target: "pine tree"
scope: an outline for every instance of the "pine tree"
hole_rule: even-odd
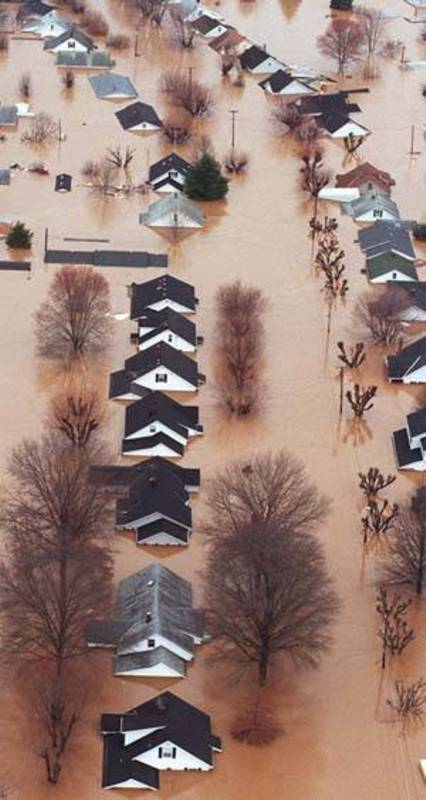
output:
[[[221,173],[221,169],[219,164],[211,154],[205,153],[201,157],[189,170],[185,180],[184,191],[189,198],[196,200],[216,200],[221,199],[227,194],[229,181]]]
[[[6,243],[9,248],[16,249],[30,249],[33,235],[29,228],[27,228],[23,222],[17,221],[11,228],[6,238]]]

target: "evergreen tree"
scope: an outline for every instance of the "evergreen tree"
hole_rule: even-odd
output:
[[[11,228],[6,238],[6,243],[9,248],[16,249],[30,249],[32,241],[33,233],[22,222],[18,221]]]
[[[228,193],[228,179],[222,175],[220,165],[210,153],[204,153],[188,172],[185,180],[184,191],[189,198],[196,200],[217,200],[222,198]]]

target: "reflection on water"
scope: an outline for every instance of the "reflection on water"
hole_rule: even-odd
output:
[[[170,254],[170,271],[195,284],[200,301],[197,323],[205,342],[199,351],[200,369],[208,378],[198,397],[206,435],[186,451],[183,464],[201,467],[204,482],[232,458],[284,446],[302,458],[321,489],[334,499],[334,512],[321,534],[344,601],[334,648],[319,671],[300,673],[284,662],[283,672],[274,674],[270,692],[286,734],[267,749],[255,750],[231,741],[228,731],[234,715],[252,689],[250,675],[237,682],[210,664],[207,654],[198,654],[186,680],[172,686],[178,694],[209,711],[226,747],[211,775],[173,775],[162,783],[161,796],[211,800],[275,800],[277,794],[296,800],[360,800],[407,800],[421,795],[416,759],[425,755],[422,731],[410,731],[402,749],[395,729],[376,713],[378,680],[384,678],[380,706],[383,710],[393,677],[405,673],[414,678],[421,674],[423,612],[418,613],[418,636],[410,651],[382,677],[379,669],[374,606],[375,558],[369,556],[361,586],[357,472],[377,464],[386,473],[395,469],[390,436],[411,409],[419,390],[388,387],[384,378],[381,353],[370,353],[362,372],[363,382],[380,386],[376,401],[363,426],[343,417],[339,428],[339,389],[336,374],[335,341],[349,339],[351,307],[366,284],[354,224],[346,216],[339,219],[350,289],[348,303],[334,309],[328,361],[325,367],[326,310],[312,267],[308,225],[311,208],[299,191],[299,164],[293,143],[277,135],[270,120],[269,105],[253,77],[238,92],[220,77],[220,58],[201,42],[193,52],[178,51],[161,30],[146,28],[140,32],[140,57],[118,55],[116,71],[131,76],[143,100],[164,114],[167,106],[158,86],[161,70],[174,66],[193,67],[195,76],[211,84],[216,102],[210,118],[199,127],[210,136],[219,159],[229,150],[231,130],[230,108],[237,108],[236,144],[251,156],[246,178],[232,181],[227,202],[206,207],[206,228],[182,241],[170,241],[138,223],[138,215],[157,197],[136,195],[125,199],[101,198],[82,185],[80,169],[86,159],[98,159],[108,147],[136,148],[132,169],[138,181],[146,179],[148,164],[171,150],[158,133],[143,139],[123,132],[114,116],[117,105],[96,100],[85,75],[78,73],[73,93],[64,92],[52,58],[39,43],[15,40],[0,65],[3,103],[13,102],[21,65],[31,63],[34,91],[31,106],[59,118],[67,139],[38,154],[19,140],[29,121],[25,121],[0,144],[0,166],[43,159],[51,173],[46,178],[17,171],[10,187],[1,187],[2,213],[25,220],[35,232],[30,281],[24,274],[1,272],[2,380],[0,407],[2,426],[1,462],[20,437],[38,435],[59,376],[35,357],[31,315],[45,296],[54,267],[42,263],[44,231],[48,226],[50,247],[64,247],[64,236],[107,238],[116,249],[143,249]],[[396,62],[382,61],[380,78],[369,83],[371,93],[359,95],[363,123],[373,131],[358,155],[391,172],[397,183],[393,194],[405,218],[425,217],[422,71],[402,71]],[[220,283],[237,278],[260,286],[270,302],[266,317],[266,391],[261,417],[248,424],[231,422],[219,411],[214,384],[214,294]],[[315,41],[327,24],[328,0],[228,0],[219,7],[229,21],[290,64],[307,64],[327,72],[331,67],[316,50]],[[89,704],[58,792],[62,800],[100,800],[101,741],[96,732],[99,712],[128,709],[164,687],[112,677],[108,652],[94,661],[102,683],[96,704]],[[3,698],[4,735],[1,753],[26,800],[46,800],[46,787],[35,785],[36,735],[22,724],[19,702]],[[167,555],[167,565],[197,583],[203,562],[203,545],[196,527],[203,510],[203,494],[193,502],[195,526],[189,549]],[[108,371],[119,368],[130,353],[130,323],[116,320],[109,364],[89,364],[90,377],[106,392]],[[132,537],[116,536],[117,580],[160,556],[157,550],[137,550]],[[155,276],[157,271],[108,270],[115,312],[128,310],[126,284]],[[127,2],[97,0],[96,5],[107,13],[114,31],[135,30]],[[405,40],[409,58],[421,58],[418,28],[397,18],[389,23],[389,35]],[[108,433],[117,459],[124,417],[122,405],[110,403]],[[325,162],[337,173],[352,166],[342,146],[327,143]],[[421,476],[399,476],[391,497],[403,498],[422,480]],[[73,174],[73,190],[64,196],[54,192],[54,175],[63,171]],[[408,157],[411,124],[416,125],[418,159]],[[386,7],[401,14],[408,13],[402,0],[388,0]],[[361,63],[358,74],[344,86],[366,86]],[[320,204],[319,214],[336,213],[331,204]],[[192,145],[176,149],[188,158]]]

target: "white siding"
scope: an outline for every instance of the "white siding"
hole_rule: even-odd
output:
[[[402,321],[413,321],[426,322],[426,311],[416,306],[412,306],[402,311],[399,316]]]
[[[378,220],[393,220],[398,219],[397,213],[396,215],[384,209],[380,209],[376,210],[372,209],[355,217],[356,220],[360,222],[374,222]]]
[[[119,676],[148,677],[171,678],[182,678],[184,675],[163,663],[160,663],[144,669],[138,668],[120,671],[118,670],[114,670],[114,675]]]
[[[62,52],[69,52],[67,51],[76,52],[88,52],[88,47],[74,39],[71,38],[64,42],[49,50],[49,52],[55,53]]]
[[[386,273],[376,278],[371,278],[369,282],[376,284],[380,284],[389,282],[394,281],[407,282],[411,282],[415,281],[415,278],[412,278],[402,273],[397,270],[396,270]]]
[[[176,655],[186,661],[191,661],[193,658],[193,653],[181,647],[167,638],[159,634],[153,634],[152,636],[139,640],[134,646],[124,649],[126,650],[120,649],[120,654],[124,655],[134,653],[154,652],[159,647],[163,647]],[[155,647],[149,647],[148,642],[149,639],[155,639]]]
[[[194,314],[196,309],[191,309],[184,306],[177,302],[167,298],[163,299],[152,303],[146,307],[155,310],[161,310],[165,308],[170,308],[175,311],[180,313],[187,314]]]
[[[180,435],[159,421],[155,421],[126,437],[126,440],[131,440],[136,438],[152,436],[161,432],[166,434],[184,446],[187,445],[188,440],[187,437]]]
[[[167,534],[163,533],[157,534],[137,543],[141,546],[145,545],[154,546],[188,546],[188,541],[177,539]],[[189,531],[187,535],[189,536]]]
[[[408,376],[403,377],[402,381],[404,384],[408,384],[412,383],[415,384],[422,384],[426,383],[426,367],[424,366],[419,369],[412,372]]]
[[[197,388],[179,376],[172,373],[169,369],[160,366],[148,373],[135,379],[134,382],[146,388],[159,390],[159,391],[182,392],[193,392],[197,391]],[[160,376],[167,375],[167,381],[157,381],[155,376]]]
[[[146,752],[135,758],[141,762],[152,766],[160,770],[175,770],[180,771],[187,770],[197,770],[208,771],[212,769],[211,765],[206,763],[183,749],[174,745],[173,742],[166,742],[162,745],[163,757],[159,757],[159,747],[156,747],[151,750]],[[165,757],[164,753],[167,748],[171,751],[176,746],[176,758]]]
[[[370,132],[361,126],[354,122],[348,122],[341,128],[332,133],[327,132],[331,138],[345,138],[351,134],[355,136],[366,136]]]
[[[128,131],[133,132],[146,132],[159,130],[160,126],[151,124],[147,122],[143,122],[141,123],[133,126],[127,129]]]
[[[153,790],[154,787],[144,784],[133,779],[129,779],[119,783],[111,784],[108,788],[117,788],[142,789],[149,789]]]
[[[159,342],[165,342],[176,349],[185,352],[195,352],[196,348],[194,345],[167,330],[165,330],[143,343],[138,343],[138,348],[141,352]]]
[[[124,733],[124,745],[127,746],[137,741],[150,735],[154,732],[163,729],[164,726],[155,726],[157,727],[146,728],[130,731]]]

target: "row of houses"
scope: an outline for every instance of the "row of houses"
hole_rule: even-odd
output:
[[[137,354],[126,360],[123,371],[111,375],[110,398],[125,400],[140,398],[126,406],[122,454],[126,456],[143,456],[144,460],[128,465],[92,467],[90,477],[92,483],[116,494],[116,529],[134,531],[137,545],[188,545],[192,525],[191,496],[199,491],[201,472],[178,465],[171,460],[181,457],[189,439],[203,434],[197,407],[178,404],[167,392],[196,392],[201,379],[196,362],[186,354],[195,352],[202,341],[191,318],[199,304],[193,286],[170,275],[165,276],[129,287],[130,303],[129,317],[136,323],[136,332],[130,336],[137,349]],[[185,677],[197,647],[210,639],[204,609],[194,607],[192,588],[189,582],[160,563],[151,563],[148,567],[120,580],[114,612],[111,618],[90,620],[85,632],[88,648],[112,649],[113,653],[113,675],[122,677],[175,679]],[[212,733],[210,716],[170,692],[163,693],[122,713],[102,714],[103,755],[102,786],[109,789],[159,789],[161,770],[208,771],[214,767],[213,754],[222,750],[221,740]]]

